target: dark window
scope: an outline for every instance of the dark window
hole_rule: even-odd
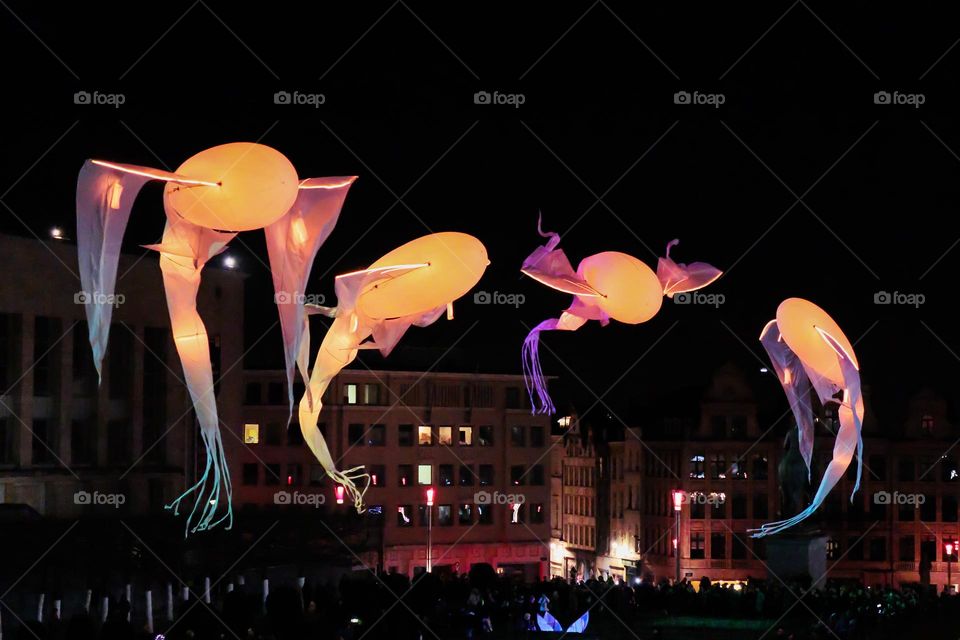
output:
[[[248,382],[245,387],[245,404],[248,405],[253,406],[261,404],[261,385],[257,382]]]
[[[0,417],[0,464],[16,464],[18,458],[17,451],[17,431],[20,425],[11,417]],[[1,368],[4,363],[0,363]]]
[[[923,522],[932,522],[936,521],[936,513],[937,509],[936,498],[934,495],[925,495],[925,501],[920,506],[920,517]]]
[[[284,426],[281,422],[272,422],[265,425],[264,432],[264,444],[268,445],[277,446],[281,445],[285,441]]]
[[[535,464],[530,469],[530,484],[534,486],[542,486],[544,483],[544,472],[543,465],[539,464]]]
[[[95,462],[96,454],[95,419],[91,418],[73,420],[71,424],[71,463],[76,464],[90,464]],[[145,443],[146,448],[154,443]],[[2,461],[2,450],[0,450],[0,461]],[[159,444],[154,448],[159,448]]]
[[[493,484],[494,480],[494,469],[493,465],[487,464],[479,464],[479,482],[480,486],[488,486]]]
[[[944,495],[942,498],[942,522],[957,522],[958,518],[958,505],[957,496],[953,495]]]
[[[722,559],[726,557],[726,535],[722,532],[711,533],[711,558],[716,559]]]
[[[348,446],[363,446],[366,428],[364,424],[354,423],[348,424]]]
[[[753,479],[758,480],[766,480],[768,477],[769,464],[766,456],[759,454],[753,455]]]
[[[397,527],[409,527],[413,526],[412,505],[399,505],[397,508]]]
[[[301,463],[289,463],[287,466],[287,474],[285,478],[285,482],[286,486],[301,486],[303,481],[303,469]]]
[[[475,474],[472,465],[462,464],[459,470],[459,486],[473,486],[475,482]]]
[[[716,519],[722,519],[726,518],[726,501],[725,496],[721,496],[720,494],[711,494],[710,499],[710,503],[712,507],[711,512],[711,518]]]
[[[900,457],[898,465],[898,480],[903,481],[913,481],[915,473],[914,468],[914,462],[912,457]]]
[[[422,527],[428,526],[428,514],[431,514],[426,505],[422,504],[417,506],[418,516],[418,525]],[[432,506],[430,509],[433,510]]]
[[[759,493],[754,495],[753,500],[753,519],[763,519],[768,518],[768,499],[766,493]]]
[[[386,446],[386,426],[383,424],[373,424],[370,428],[367,434],[367,446]]]
[[[524,447],[526,443],[525,440],[525,427],[520,425],[515,425],[511,427],[511,445],[515,447]]]
[[[56,432],[47,419],[34,419],[32,430],[32,455],[34,464],[49,464],[55,461],[56,444],[55,440]]]
[[[322,466],[318,464],[310,464],[310,480],[309,482],[311,486],[320,486],[323,484],[323,480],[326,476],[326,473]]]
[[[710,428],[712,437],[715,438],[721,439],[726,437],[726,417],[721,415],[714,415],[711,419],[711,424]]]
[[[524,465],[514,465],[510,467],[510,476],[512,485],[521,485],[525,484],[525,469]]]
[[[370,474],[371,486],[377,487],[381,487],[386,485],[387,478],[385,465],[381,464],[376,464],[374,465],[370,465],[368,472]]]
[[[528,513],[530,524],[543,524],[545,515],[544,512],[544,505],[540,503],[534,503],[529,505]]]
[[[540,426],[530,426],[530,447],[544,447],[544,428]]]
[[[414,486],[413,467],[411,464],[402,464],[398,466],[398,483],[400,487]]]
[[[702,494],[691,494],[690,509],[690,518],[693,519],[701,520],[705,518],[705,500],[703,498]]]
[[[287,446],[298,446],[303,445],[304,442],[302,430],[297,422],[292,422],[288,425],[286,434],[287,438]]]
[[[280,484],[280,464],[276,463],[268,463],[264,465],[264,485],[273,486]]]
[[[256,463],[244,463],[242,469],[242,484],[248,486],[253,486],[257,485],[259,478],[259,465]]]
[[[454,467],[450,464],[440,464],[438,467],[438,484],[441,486],[452,486],[454,483]]]
[[[130,458],[132,441],[129,423],[123,420],[110,420],[107,425],[107,460],[109,465],[126,464],[130,462]]]
[[[60,360],[59,349],[61,334],[59,319],[40,316],[36,316],[34,324],[35,329],[34,342],[33,362],[34,396],[55,396],[57,392],[58,381],[57,377],[58,365]],[[111,334],[110,355],[112,364],[114,355],[121,349],[113,347],[118,342],[130,342]],[[129,383],[130,371],[125,370],[123,375]],[[110,333],[124,332],[129,339],[130,334],[124,329]],[[128,358],[132,350],[128,347],[125,353]]]
[[[886,539],[881,537],[874,537],[870,539],[869,547],[870,561],[886,561]]]
[[[884,481],[887,479],[886,464],[886,457],[882,455],[872,455],[869,459],[869,472],[873,474],[874,478],[879,481]]]
[[[493,507],[487,503],[482,505],[476,505],[476,509],[478,518],[478,524],[485,525],[493,524]]]
[[[934,563],[937,559],[937,541],[935,536],[929,535],[931,536],[924,536],[920,544],[920,555],[921,561],[926,560]]]
[[[725,455],[722,453],[712,453],[710,459],[711,479],[725,479],[727,469]]]
[[[144,327],[143,376],[143,400],[142,405],[144,458],[151,463],[162,463],[166,461],[167,403],[167,377],[169,372],[166,362],[166,354],[169,337],[169,329],[153,327]]]
[[[857,534],[848,537],[848,547],[847,558],[851,560],[863,560],[864,558],[863,539],[861,535]]]
[[[414,430],[412,424],[400,424],[398,430],[398,446],[407,447],[413,446],[414,442]]]
[[[887,512],[887,507],[886,503],[880,503],[876,500],[870,500],[870,520],[883,522],[886,520]],[[854,506],[853,504],[848,505],[848,509]],[[858,499],[857,503],[859,503]]]
[[[747,503],[746,496],[742,494],[735,494],[732,498],[732,519],[747,519]]]
[[[458,511],[458,523],[461,525],[468,525],[472,524],[473,505],[468,503],[460,503]]]
[[[704,536],[702,532],[695,532],[690,534],[690,559],[705,559]]]
[[[269,382],[267,388],[267,403],[270,405],[281,405],[288,404],[288,401],[284,394],[284,385],[280,382]]]
[[[438,506],[437,512],[438,520],[437,524],[441,526],[451,526],[453,523],[453,516],[452,505],[448,504],[442,504]]]
[[[909,536],[901,536],[899,540],[899,560],[905,562],[913,562],[915,559],[915,537],[911,535]]]
[[[955,457],[949,455],[945,455],[940,459],[941,479],[945,482],[956,482],[960,476],[960,471],[958,471],[957,462]]]
[[[521,399],[520,389],[516,387],[507,387],[505,390],[505,404],[507,409],[522,409],[520,397]]]
[[[133,329],[121,323],[115,323],[111,328],[108,350],[109,376],[108,382],[109,398],[114,399],[129,399],[132,393],[134,340]]]
[[[901,522],[913,522],[915,519],[915,515],[917,511],[915,504],[905,503],[900,503],[898,506],[898,520]]]
[[[479,427],[478,442],[478,446],[485,447],[493,446],[494,442],[494,437],[493,426],[489,425],[483,425]]]
[[[741,439],[747,436],[747,417],[740,415],[736,415],[731,418],[730,437],[734,439]]]
[[[747,550],[746,541],[742,539],[740,535],[734,533],[731,537],[731,558],[735,560],[742,560],[747,558],[748,548]]]

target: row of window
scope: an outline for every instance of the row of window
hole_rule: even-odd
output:
[[[544,505],[540,503],[517,503],[502,505],[462,503],[456,505],[456,519],[454,519],[454,504],[438,504],[431,515],[428,505],[397,505],[397,527],[414,527],[415,513],[418,526],[426,527],[431,516],[433,526],[453,526],[455,523],[462,526],[470,526],[474,524],[485,525],[494,524],[494,514],[497,509],[502,509],[511,524],[542,524],[544,520]]]
[[[584,487],[591,487],[595,486],[596,480],[596,470],[594,466],[574,465],[565,465],[562,472],[563,476],[563,483],[565,486]]]
[[[494,408],[494,386],[489,384],[423,383],[415,385],[401,384],[399,396],[390,392],[383,384],[375,383],[347,383],[343,385],[341,401],[343,405],[386,406],[394,403],[416,406]],[[289,403],[283,381],[250,381],[245,386],[244,403],[249,406],[266,405],[281,406]],[[529,409],[526,396],[519,387],[507,387],[505,391],[505,406],[509,409]],[[323,394],[322,403],[329,405],[333,399],[332,386]],[[301,398],[304,391],[303,384],[299,382],[294,385],[294,398]]]
[[[451,446],[468,447],[474,446],[489,447],[494,445],[494,428],[491,424],[476,427],[472,425],[444,426],[402,424],[397,426],[396,443],[400,447],[425,446]],[[281,422],[267,423],[262,429],[260,424],[250,423],[244,424],[243,437],[247,445],[261,444],[275,446],[286,444],[292,446],[303,445],[303,438],[300,430],[295,424],[287,428]],[[388,433],[386,424],[374,424],[350,423],[348,427],[348,443],[350,447],[365,446],[387,446]],[[542,448],[545,442],[543,426],[533,426],[515,425],[510,428],[510,445],[514,447],[531,447]],[[318,428],[326,437],[326,423],[321,423]]]
[[[399,464],[397,468],[397,485],[401,487],[438,485],[443,486],[490,486],[495,484],[495,465],[451,464]],[[242,470],[242,483],[247,486],[257,486],[260,482],[260,467],[264,467],[263,484],[269,486],[300,486],[304,484],[303,465],[299,463],[287,463],[285,475],[279,463],[244,463]],[[510,484],[514,486],[543,486],[545,481],[543,465],[510,465]],[[388,482],[387,466],[382,464],[374,464],[365,466],[372,487],[385,487]],[[311,464],[309,484],[315,486],[321,485],[325,476],[323,469],[319,464]]]
[[[565,541],[572,545],[593,548],[596,543],[595,527],[588,525],[582,525],[570,524],[563,527],[563,537]]]

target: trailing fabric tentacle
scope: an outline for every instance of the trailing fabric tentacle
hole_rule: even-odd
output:
[[[189,495],[194,495],[195,502],[185,525],[185,534],[208,529],[226,520],[228,529],[232,524],[232,488],[223,450],[216,404],[208,334],[196,308],[196,298],[200,283],[201,271],[207,260],[221,252],[236,234],[219,232],[195,225],[168,209],[168,219],[162,243],[148,247],[161,252],[160,261],[174,341],[183,367],[185,381],[195,410],[206,452],[204,469],[198,481],[166,507],[179,514],[180,503]],[[217,517],[226,503],[224,516]]]
[[[552,415],[557,411],[549,395],[547,382],[543,374],[539,358],[539,336],[541,331],[557,329],[559,319],[549,319],[543,321],[530,331],[523,342],[522,355],[523,375],[534,414]]]

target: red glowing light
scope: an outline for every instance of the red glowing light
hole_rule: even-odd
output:
[[[681,490],[673,490],[671,493],[675,512],[676,511],[681,511],[685,493]]]
[[[335,495],[337,504],[343,504],[344,500],[345,488],[341,485],[335,486]]]
[[[426,494],[427,506],[433,506],[434,504],[435,489],[431,487],[426,489]]]

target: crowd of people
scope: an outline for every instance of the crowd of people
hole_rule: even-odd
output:
[[[398,574],[375,575],[369,573],[346,576],[337,584],[307,584],[301,589],[279,586],[263,602],[261,594],[233,591],[213,606],[195,602],[176,613],[174,622],[152,634],[128,619],[129,605],[122,600],[115,602],[103,624],[89,614],[78,614],[61,621],[23,623],[16,637],[38,640],[120,640],[196,638],[251,640],[355,640],[385,638],[427,640],[543,637],[536,619],[549,613],[565,629],[589,611],[590,621],[580,638],[702,638],[704,627],[717,629],[707,635],[725,638],[827,639],[852,640],[892,637],[901,635],[956,639],[960,598],[921,588],[896,589],[845,584],[804,591],[801,585],[788,585],[774,581],[749,581],[744,584],[713,584],[705,577],[697,582],[661,583],[594,578],[577,581],[554,580],[524,583],[495,575],[492,569],[464,575],[423,575],[413,580]]]

